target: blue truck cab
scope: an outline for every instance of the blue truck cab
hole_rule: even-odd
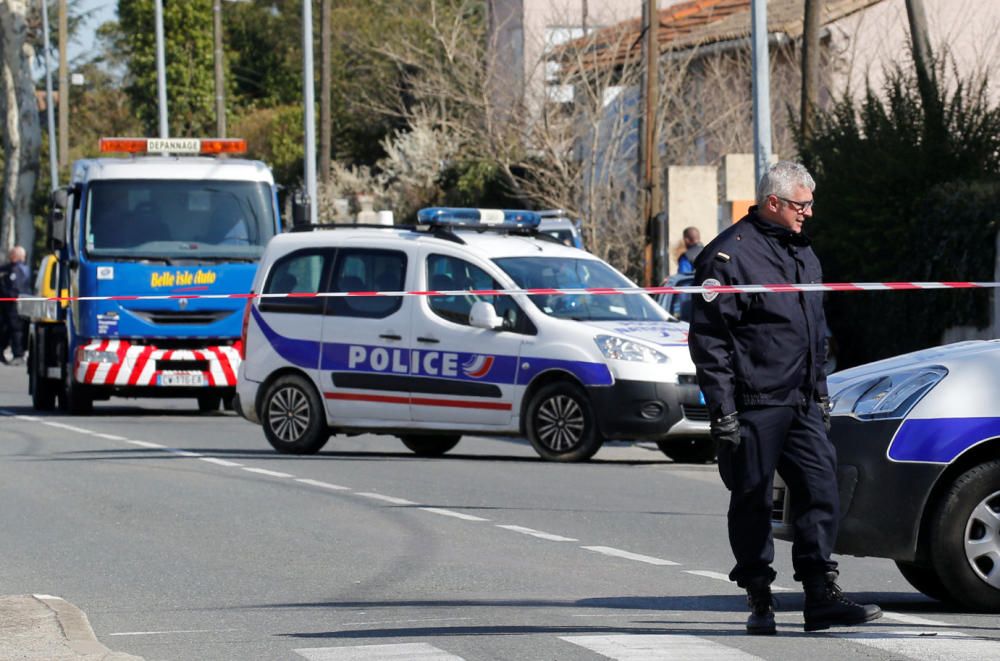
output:
[[[262,248],[281,229],[273,173],[263,162],[230,157],[246,146],[243,140],[153,139],[103,139],[102,153],[127,151],[128,157],[82,159],[73,164],[70,185],[54,193],[49,238],[57,256],[58,291],[67,291],[68,306],[48,306],[48,314],[30,313],[28,374],[34,408],[41,410],[59,408],[72,413],[88,413],[94,401],[117,397],[196,397],[200,411],[213,410],[233,395],[242,351],[240,340],[244,300],[237,296],[249,293]]]

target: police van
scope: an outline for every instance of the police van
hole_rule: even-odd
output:
[[[262,425],[267,440],[279,453],[310,454],[321,450],[331,434],[385,433],[398,436],[407,448],[421,456],[440,456],[455,447],[463,434],[526,436],[542,459],[578,462],[593,457],[605,439],[656,441],[667,454],[710,444],[706,413],[687,346],[688,325],[671,317],[645,293],[606,293],[607,289],[635,287],[627,278],[589,252],[566,246],[538,231],[539,216],[534,212],[436,208],[420,210],[417,226],[310,226],[274,237],[264,251],[246,308],[236,406],[243,417]]]

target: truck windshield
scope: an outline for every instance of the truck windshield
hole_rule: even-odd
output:
[[[88,254],[98,257],[142,257],[162,259],[257,259],[274,233],[274,221],[270,188],[265,182],[197,180],[98,180],[89,184],[85,207],[85,243]]]
[[[512,278],[519,288],[532,289],[632,288],[634,284],[603,262],[593,259],[529,257],[511,257],[492,260]],[[553,317],[589,321],[659,321],[668,319],[667,313],[646,294],[547,294],[528,297],[542,312]]]

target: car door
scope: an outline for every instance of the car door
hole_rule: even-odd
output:
[[[384,421],[394,422],[410,420],[408,377],[409,373],[410,316],[414,300],[410,297],[345,296],[327,298],[323,320],[321,371],[322,392],[332,424],[348,426],[352,423],[370,427]],[[402,245],[398,248],[381,248],[341,247],[337,251],[327,291],[344,292],[406,291],[408,269],[414,261],[416,248]]]
[[[535,333],[534,326],[510,296],[477,296],[469,295],[423,296],[414,302],[412,358],[415,373],[411,388],[411,410],[415,422],[448,423],[456,427],[483,425],[500,429],[511,427],[523,387],[516,385],[520,352],[525,337]],[[503,289],[491,274],[459,253],[436,247],[427,247],[422,253],[419,270],[418,286],[434,291]],[[505,322],[505,329],[493,330],[472,327],[469,323],[469,313],[476,300],[484,300],[493,304]]]

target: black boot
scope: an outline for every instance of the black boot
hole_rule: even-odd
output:
[[[845,596],[836,583],[837,571],[803,579],[805,593],[804,624],[805,631],[814,631],[827,629],[832,626],[851,626],[875,620],[882,616],[882,610],[876,605],[864,605],[856,603]]]
[[[747,633],[751,635],[775,635],[776,629],[774,611],[774,601],[769,582],[757,581],[747,586],[747,596],[748,605],[751,611],[746,624]]]

